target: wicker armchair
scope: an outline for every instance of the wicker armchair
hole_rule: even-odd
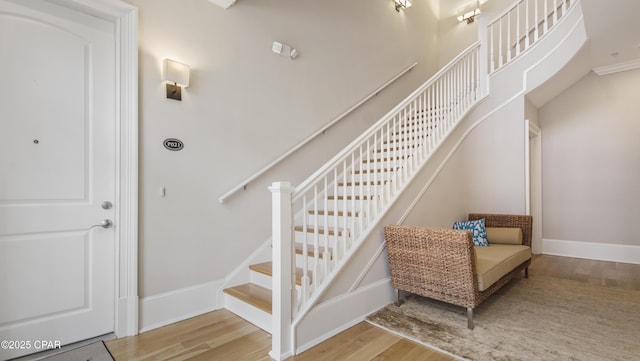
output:
[[[483,291],[479,291],[476,269],[476,258],[471,233],[467,231],[461,231],[449,229],[399,225],[386,225],[384,230],[393,287],[397,290],[396,304],[400,304],[400,291],[405,291],[467,308],[468,329],[473,329],[473,311],[476,307],[510,280],[520,271],[525,270],[525,277],[528,277],[528,266],[532,263],[530,259],[519,265]],[[498,227],[521,228],[523,233],[523,245],[530,247],[532,230],[532,216],[469,213],[468,220],[476,220],[484,218],[486,227]]]

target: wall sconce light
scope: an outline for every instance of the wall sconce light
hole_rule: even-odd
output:
[[[480,0],[476,1],[476,2],[469,4],[462,8],[458,9],[457,14],[457,21],[461,22],[466,20],[467,24],[474,23],[475,17],[481,13],[480,6]]]
[[[408,8],[412,5],[410,1],[408,0],[394,0],[395,4],[395,8],[398,13],[401,10],[399,9],[403,9],[403,10]]]
[[[190,69],[189,65],[177,62],[170,59],[164,59],[163,64],[163,81],[166,82],[166,97],[170,99],[181,101],[181,87],[188,87],[189,83],[189,75]]]

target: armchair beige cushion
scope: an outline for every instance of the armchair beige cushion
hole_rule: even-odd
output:
[[[475,246],[477,279],[479,291],[484,291],[501,278],[509,273],[514,269],[531,258],[531,251],[530,247],[519,245],[492,244],[488,247],[483,247]]]
[[[489,244],[500,244],[523,245],[523,233],[521,228],[517,227],[512,228],[496,227],[486,227],[487,241],[488,239]]]

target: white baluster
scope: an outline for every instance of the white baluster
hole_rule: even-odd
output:
[[[534,42],[538,41],[538,39],[540,36],[540,28],[538,25],[540,22],[540,18],[538,15],[538,0],[533,0],[533,5],[535,6],[535,10],[534,15],[535,16],[533,26],[535,26],[534,33],[535,37],[534,38]]]
[[[501,67],[504,65],[503,48],[503,27],[502,25],[503,21],[503,17],[499,19],[499,30],[498,36],[499,40],[499,47],[498,51],[499,55],[499,67]]]
[[[364,202],[364,196],[363,192],[365,185],[364,171],[363,160],[363,153],[362,146],[359,146],[359,153],[360,177],[359,198],[359,209],[365,214],[367,219],[370,215],[365,211]],[[357,235],[361,234],[364,229],[364,216],[359,223],[359,227],[356,234],[353,239],[357,239]]]
[[[411,151],[410,140],[406,139],[402,139],[401,143],[402,143],[404,150],[405,159],[403,163],[403,175],[402,184],[404,185],[408,178],[408,173],[410,168],[411,156]],[[410,113],[410,104],[403,109],[404,129],[405,131],[410,129],[410,123],[409,119]]]
[[[521,25],[521,18],[520,7],[522,3],[523,2],[521,2],[517,4],[516,9],[516,18],[517,22],[516,27],[516,57],[520,54],[522,50],[521,45],[521,39],[522,37],[520,33]]]
[[[417,157],[417,139],[415,138],[416,134],[415,130],[417,126],[416,105],[415,100],[410,103],[409,107],[410,113],[410,124],[409,132],[405,133],[409,136],[408,137],[407,141],[410,146],[410,148],[412,155],[409,166],[409,175],[411,175],[415,172]]]
[[[490,64],[490,70],[491,74],[495,69],[495,52],[494,47],[495,49],[494,32],[494,24],[491,24],[489,28],[488,29],[488,40],[490,43],[490,52],[489,50],[490,55],[489,62],[490,60],[489,66]]]
[[[346,253],[347,241],[347,234],[350,234],[351,232],[349,225],[349,217],[348,219],[349,210],[347,206],[348,187],[347,166],[347,159],[343,163],[343,200],[342,204],[343,216],[343,228],[345,231],[341,245],[342,249],[342,254],[345,255]],[[355,219],[356,213],[355,208],[352,212],[353,219],[352,223],[355,223]],[[355,188],[355,181],[352,180],[351,184],[352,184],[351,188]],[[335,211],[337,212],[339,208],[337,201]]]
[[[325,214],[323,218],[323,225],[324,233],[323,238],[324,242],[323,247],[324,247],[323,258],[324,267],[323,268],[323,281],[327,278],[329,270],[330,255],[329,250],[330,228],[328,222],[329,217],[326,213],[326,211],[328,208],[328,176],[324,176],[323,193],[324,194],[323,201],[323,207],[325,211]]]
[[[320,255],[319,248],[319,231],[318,226],[319,222],[318,215],[319,211],[318,200],[318,185],[314,185],[313,206],[314,211],[313,234],[313,251],[314,265],[312,275],[313,280],[312,285],[312,293],[318,288],[320,280],[319,277],[319,269],[318,269],[320,261],[319,256]],[[304,238],[304,242],[307,242],[306,235],[308,230],[303,230]]]
[[[421,133],[422,139],[419,140],[422,145],[422,162],[426,158],[429,150],[428,144],[427,129],[427,92],[423,91],[420,95],[420,108],[422,111],[420,118],[422,125],[422,131]]]
[[[526,15],[525,19],[526,23],[525,35],[526,39],[525,44],[525,48],[524,50],[528,49],[528,48],[530,44],[530,9],[529,0],[525,0],[525,11]]]
[[[352,183],[351,194],[351,209],[354,213],[356,210],[361,214],[357,222],[352,222],[351,231],[351,236],[348,240],[349,244],[347,245],[347,249],[350,249],[351,245],[351,240],[355,240],[355,234],[357,225],[361,225],[362,219],[364,216],[364,211],[361,209],[357,209],[356,204],[356,190],[357,178],[355,174],[356,167],[356,163],[355,152],[351,154]]]
[[[507,16],[507,23],[508,21],[507,28],[508,26],[507,35],[507,62],[511,61],[513,57],[512,51],[512,47],[511,34],[512,33],[511,20],[512,16],[510,11],[506,16]]]
[[[309,281],[308,272],[309,268],[308,245],[305,240],[302,244],[302,248],[303,272],[303,276],[301,284],[302,292],[302,297],[303,303],[307,301],[310,292],[309,287]],[[307,197],[305,193],[302,200],[303,218],[303,233],[306,239],[306,229],[308,229],[308,219],[309,211],[307,207]]]
[[[339,251],[339,240],[340,236],[338,232],[339,232],[339,215],[338,210],[339,194],[340,194],[338,186],[339,181],[338,170],[339,166],[335,166],[333,174],[334,173],[333,177],[334,183],[333,191],[335,196],[333,202],[332,201],[334,231],[335,235],[332,244],[333,256],[331,259],[331,268],[334,269],[338,259],[341,255]],[[325,216],[329,218],[329,208],[325,208]],[[346,226],[343,230],[342,234],[347,234]]]
[[[544,31],[545,35],[548,31],[549,29],[549,24],[548,19],[549,15],[548,8],[548,0],[544,0]]]
[[[374,206],[373,201],[370,196],[370,192],[372,184],[372,174],[375,174],[377,171],[377,166],[374,164],[368,163],[368,171],[366,174],[367,182],[367,186],[362,188],[362,198],[366,197],[366,201],[368,218],[364,228],[366,229],[366,225],[368,225],[368,219],[374,219],[376,215]],[[371,151],[371,139],[369,138],[366,142],[366,151],[364,159],[370,160],[369,155]]]

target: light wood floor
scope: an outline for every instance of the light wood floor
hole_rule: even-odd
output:
[[[225,310],[219,310],[141,334],[137,336],[108,341],[107,346],[117,361],[158,360],[205,360],[266,361],[271,360],[268,355],[271,348],[271,338],[269,334]],[[362,322],[307,351],[287,360],[292,361],[354,360],[352,361],[389,360],[442,361],[454,359],[366,323]],[[530,277],[541,276],[559,277],[608,287],[632,290],[640,290],[640,265],[636,265],[549,256],[534,256],[530,271]]]

